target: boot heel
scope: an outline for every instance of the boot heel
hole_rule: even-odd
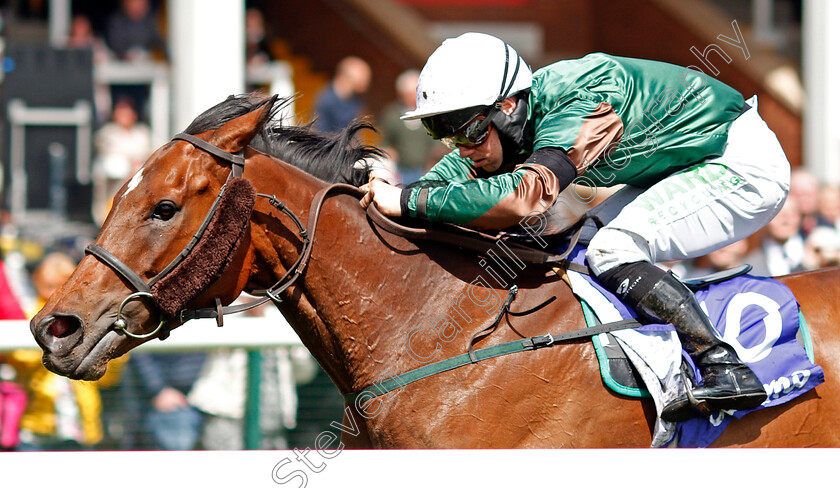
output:
[[[662,420],[670,422],[680,422],[688,420],[695,417],[709,417],[712,413],[712,408],[708,401],[696,398],[693,393],[695,386],[686,374],[684,368],[681,368],[680,374],[685,386],[686,391],[675,400],[664,406],[660,417]]]

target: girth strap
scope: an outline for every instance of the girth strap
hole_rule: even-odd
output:
[[[357,397],[364,397],[362,402],[385,394],[414,382],[442,372],[448,371],[481,361],[505,355],[539,349],[545,347],[550,347],[576,339],[585,338],[612,331],[635,328],[643,325],[634,319],[628,319],[558,334],[548,334],[505,343],[473,351],[427,365],[387,379],[383,381],[364,388],[360,391],[343,394],[346,403],[355,404]]]
[[[430,376],[484,360],[504,355],[547,347],[577,339],[591,337],[602,333],[638,327],[642,325],[638,320],[632,318],[558,334],[547,334],[510,342],[478,350],[473,349],[474,344],[494,332],[505,315],[524,316],[538,311],[553,301],[557,297],[552,297],[531,309],[519,312],[511,312],[510,306],[517,296],[518,287],[514,284],[509,290],[505,301],[492,324],[474,334],[470,340],[467,353],[426,365],[366,387],[359,391],[343,394],[346,403],[354,404],[360,396],[364,396],[364,401],[377,397],[413,382]]]

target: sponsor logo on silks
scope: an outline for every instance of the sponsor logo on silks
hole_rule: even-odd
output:
[[[688,215],[700,208],[745,184],[744,179],[730,170],[724,165],[713,163],[706,163],[691,167],[684,171],[661,181],[643,193],[629,205],[646,212],[648,222],[652,225],[662,225],[675,221]]]

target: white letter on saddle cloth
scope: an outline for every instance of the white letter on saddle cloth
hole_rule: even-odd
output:
[[[770,354],[772,347],[780,337],[782,330],[782,321],[779,304],[767,296],[753,292],[745,292],[734,295],[727,306],[723,339],[733,347],[740,359],[746,363],[752,363],[762,360]],[[746,307],[751,305],[759,306],[768,313],[763,320],[765,326],[764,339],[760,344],[747,348],[738,341],[741,331],[741,318]]]

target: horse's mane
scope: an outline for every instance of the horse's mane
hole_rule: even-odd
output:
[[[287,106],[294,99],[286,98],[277,101],[272,110],[271,118],[250,144],[253,148],[291,164],[328,183],[346,183],[358,186],[367,183],[370,170],[369,159],[383,157],[383,153],[380,149],[360,143],[355,135],[363,130],[375,130],[370,123],[357,119],[342,131],[334,135],[326,134],[314,130],[311,124],[299,126],[287,126],[276,120],[275,115]],[[189,134],[196,134],[221,127],[225,123],[250,112],[265,104],[269,100],[252,94],[232,96],[201,114],[184,130]]]

